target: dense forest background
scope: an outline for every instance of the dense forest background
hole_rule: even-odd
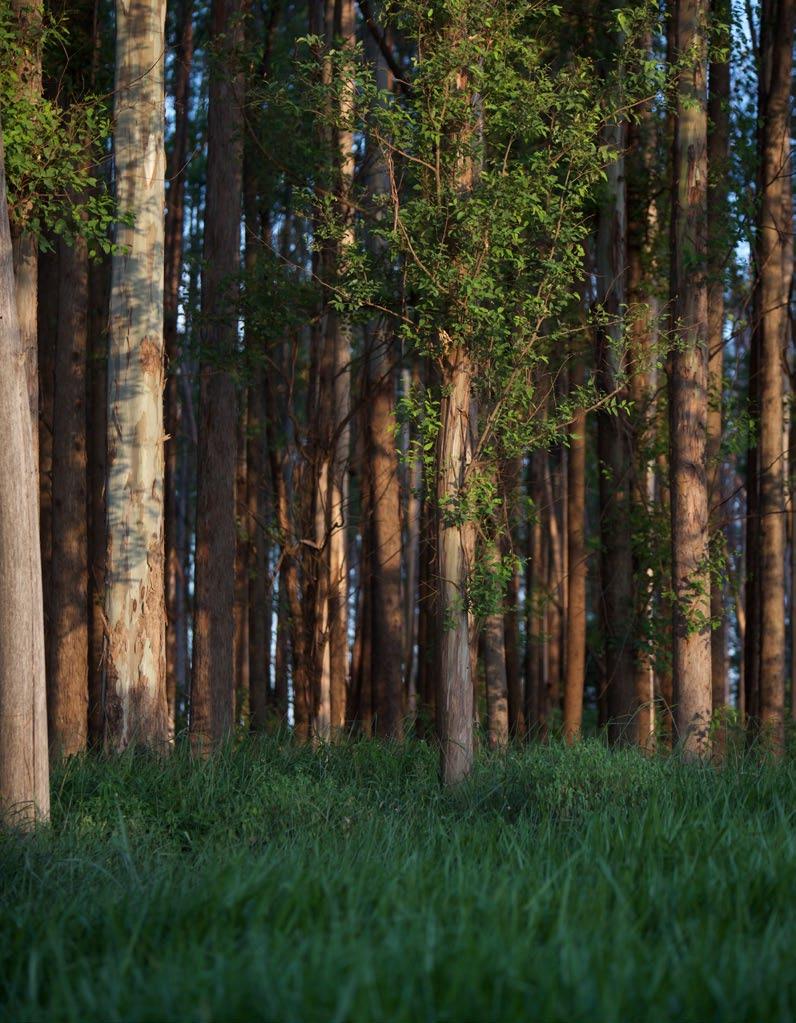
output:
[[[292,733],[297,741],[324,745],[346,734],[438,743],[445,783],[469,774],[475,748],[604,732],[609,742],[720,758],[730,746],[752,743],[782,755],[796,707],[796,447],[791,128],[793,0],[652,3],[310,0],[132,0],[126,3],[7,0],[0,9],[0,110],[5,156],[0,185],[0,430],[0,577],[0,794],[5,804],[48,813],[48,762],[89,749],[167,748],[184,735],[204,755],[243,730]]]

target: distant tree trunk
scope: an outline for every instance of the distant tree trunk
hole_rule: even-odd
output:
[[[529,456],[528,497],[533,505],[532,515],[527,524],[526,579],[525,608],[526,616],[525,679],[525,712],[528,734],[535,734],[537,738],[544,738],[546,733],[546,720],[544,713],[541,640],[542,634],[541,595],[544,581],[541,513],[544,453],[536,451]]]
[[[723,536],[724,494],[721,455],[724,349],[724,272],[730,241],[725,226],[728,210],[730,69],[729,61],[713,59],[709,66],[708,137],[708,170],[709,174],[707,198],[708,254],[708,300],[709,402],[707,452],[709,498],[713,531],[722,551],[726,547]],[[729,702],[726,654],[727,634],[723,584],[715,573],[711,580],[711,617],[715,624],[711,636],[712,711],[714,715]],[[713,18],[729,25],[731,17],[731,4],[726,0],[713,0],[711,7]]]
[[[230,366],[237,342],[237,275],[240,268],[240,217],[242,180],[243,79],[239,67],[243,30],[241,0],[213,0],[211,12],[211,42],[213,50],[208,103],[207,178],[202,296],[204,360],[201,368],[195,576],[194,649],[192,672],[190,734],[193,748],[206,753],[232,732],[235,706],[235,678],[233,640],[236,536],[235,507],[237,412],[235,385]]]
[[[656,384],[657,298],[653,277],[657,230],[657,207],[649,182],[654,173],[656,154],[656,127],[649,100],[637,108],[637,115],[628,127],[627,180],[627,273],[630,393],[634,407],[630,419],[633,463],[631,500],[633,524],[654,519],[654,474],[652,460],[656,422]],[[654,675],[650,639],[654,596],[649,545],[637,545],[633,551],[634,571],[634,689],[636,708],[634,734],[639,747],[650,751],[655,741]],[[651,38],[646,38],[644,48],[646,54],[652,50]]]
[[[0,127],[0,365],[0,436],[0,576],[4,583],[3,600],[0,604],[0,813],[23,824],[49,816],[50,807],[42,585],[38,506],[38,482],[34,456],[35,438],[30,411],[26,360],[18,323],[6,190],[3,141]]]
[[[504,748],[509,742],[509,706],[506,667],[504,626],[502,613],[486,615],[481,631],[480,642],[484,671],[486,697],[488,745],[492,749]],[[481,553],[487,564],[499,567],[500,552],[496,543],[489,541]]]
[[[115,163],[118,205],[136,214],[135,226],[118,225],[116,240],[121,250],[113,257],[108,378],[108,424],[107,549],[105,607],[107,634],[105,673],[106,744],[120,750],[132,743],[158,746],[169,738],[165,666],[163,367],[163,223],[165,163],[164,137],[165,0],[118,0],[116,7]]]
[[[762,80],[760,118],[762,130],[761,177],[762,190],[757,230],[757,256],[759,297],[760,375],[759,477],[761,622],[759,683],[761,725],[779,753],[784,745],[785,648],[785,534],[782,358],[787,345],[789,328],[788,307],[793,258],[792,208],[782,200],[790,193],[785,184],[790,174],[790,102],[795,0],[765,0],[761,13]]]
[[[111,257],[89,266],[89,328],[90,350],[87,420],[89,480],[89,625],[90,629],[89,666],[88,743],[94,749],[101,749],[104,739],[104,726],[105,574],[107,550],[106,527],[107,432],[109,301],[111,277]]]
[[[50,755],[55,758],[74,754],[86,749],[88,722],[88,570],[86,407],[86,381],[88,326],[88,254],[86,241],[78,238],[70,245],[60,241],[59,309],[55,369],[53,448],[53,501],[52,514],[53,542],[49,639],[48,716]]]
[[[437,710],[437,684],[436,671],[438,662],[437,649],[439,638],[437,631],[438,622],[436,581],[436,523],[432,497],[424,486],[420,520],[417,645],[417,672],[420,709],[418,720],[418,731],[426,738],[438,733]]]
[[[39,253],[39,285],[37,325],[39,392],[39,415],[34,441],[37,445],[38,457],[40,530],[43,585],[45,636],[49,633],[51,611],[52,549],[52,477],[55,359],[58,326],[59,246],[54,244],[52,251]],[[103,451],[107,443],[104,434],[101,440]],[[49,662],[50,651],[46,650],[46,658]]]
[[[408,696],[409,720],[414,721],[417,715],[419,688],[417,646],[419,622],[419,592],[421,523],[423,468],[421,459],[412,454],[408,470],[405,519],[406,523],[404,605],[404,671]],[[419,390],[420,378],[419,367],[415,364],[412,373],[412,386]]]
[[[633,565],[630,518],[632,457],[630,425],[626,413],[601,411],[598,415],[598,448],[600,511],[602,615],[605,649],[604,655],[607,692],[608,734],[610,742],[630,742],[634,737],[633,720],[637,707],[634,685],[634,632]],[[613,393],[620,385],[621,370],[617,345],[622,333],[621,316],[626,297],[627,246],[624,150],[626,142],[626,126],[617,124],[606,128],[606,140],[616,155],[608,169],[608,198],[599,212],[596,257],[599,301],[609,321],[599,329],[597,363],[600,388],[605,393]]]
[[[166,387],[165,415],[168,438],[165,469],[165,520],[167,632],[167,689],[170,735],[174,734],[178,694],[186,691],[185,662],[181,648],[187,611],[183,597],[182,566],[177,540],[180,533],[180,493],[178,487],[181,430],[180,365],[181,358],[178,324],[179,291],[183,265],[183,241],[185,209],[185,181],[187,164],[191,69],[193,54],[193,0],[182,0],[178,10],[177,43],[174,54],[173,88],[174,108],[174,137],[168,160],[165,229],[164,340],[169,371]]]
[[[517,624],[519,600],[519,580],[517,571],[512,571],[507,583],[504,598],[503,626],[510,735],[514,738],[525,738],[526,728],[523,687],[520,671],[519,642]],[[516,549],[519,510],[518,505],[521,459],[517,458],[503,464],[501,471],[501,484],[502,496],[505,506],[505,521],[501,544],[502,555],[509,557]]]
[[[676,0],[676,54],[687,62],[678,78],[673,170],[672,297],[677,345],[672,353],[669,391],[673,589],[675,593],[673,651],[675,713],[679,740],[688,756],[702,756],[708,753],[711,706],[708,540],[708,504],[706,466],[707,415],[707,264],[707,134],[706,75],[708,0]]]
[[[585,527],[586,491],[586,410],[578,409],[570,428],[568,471],[569,496],[567,512],[567,538],[569,557],[568,589],[569,593],[566,637],[567,655],[566,659],[567,667],[564,694],[564,737],[569,744],[581,737],[585,672],[587,610],[586,605],[587,559]],[[582,360],[575,356],[570,369],[570,380],[573,390],[583,386],[586,377]]]
[[[277,440],[276,405],[275,389],[270,378],[266,374],[266,426],[267,448],[270,465],[275,517],[280,536],[281,551],[279,584],[280,602],[284,601],[292,658],[292,676],[294,699],[294,734],[299,741],[306,742],[310,734],[310,670],[309,653],[299,583],[299,575],[289,509],[289,500],[282,453]]]
[[[235,698],[234,719],[236,725],[248,724],[249,702],[249,588],[250,554],[254,547],[251,538],[252,525],[248,516],[248,412],[247,407],[248,387],[241,397],[238,421],[236,448],[237,452],[235,488],[236,533],[235,576],[233,613],[234,622],[233,641],[233,654],[235,685]]]

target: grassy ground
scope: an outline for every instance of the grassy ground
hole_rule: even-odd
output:
[[[479,761],[473,780],[453,795],[438,791],[434,753],[420,744],[394,749],[364,743],[315,753],[267,741],[246,745],[199,766],[180,751],[165,763],[133,756],[114,761],[74,761],[54,779],[53,827],[30,836],[0,835],[0,1017],[9,1020],[75,1020],[482,1021],[791,1020],[796,1013],[796,766],[768,767],[750,760],[719,771],[587,744],[578,749],[534,748]]]

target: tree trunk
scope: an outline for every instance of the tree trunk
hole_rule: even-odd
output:
[[[369,357],[369,440],[371,501],[370,506],[373,544],[370,552],[372,569],[372,607],[373,647],[377,654],[374,676],[374,703],[376,735],[400,739],[403,732],[402,680],[401,664],[403,648],[401,592],[401,530],[398,458],[395,441],[396,434],[394,373],[390,358],[393,336],[388,326],[381,323],[372,335]]]
[[[721,551],[726,549],[724,534],[724,494],[721,452],[724,350],[724,287],[725,267],[731,241],[725,226],[728,216],[730,62],[713,59],[709,67],[708,136],[708,166],[707,217],[708,239],[708,351],[709,399],[707,452],[709,499],[712,532]],[[724,585],[715,572],[711,578],[710,607],[714,626],[711,633],[712,712],[715,716],[729,701],[726,655],[727,633],[724,605]],[[712,0],[712,17],[729,25],[732,5],[726,0]]]
[[[708,394],[706,236],[707,152],[706,70],[708,10],[707,0],[678,0],[676,7],[676,54],[687,62],[678,79],[673,171],[672,298],[677,345],[672,355],[669,386],[672,542],[672,572],[675,601],[673,621],[673,658],[675,713],[679,740],[687,756],[702,756],[708,754],[711,710],[708,537],[708,503],[706,469]]]
[[[503,625],[505,654],[505,663],[508,699],[509,729],[511,737],[523,739],[526,733],[526,726],[523,689],[520,671],[519,642],[517,625],[519,601],[519,580],[517,571],[512,571],[507,583],[504,599]],[[502,555],[508,558],[516,548],[519,517],[519,484],[522,459],[517,458],[504,463],[501,470],[501,487],[505,510],[505,521],[501,544]]]
[[[240,267],[240,215],[242,184],[243,82],[239,66],[243,29],[240,0],[212,0],[211,38],[215,53],[209,84],[207,188],[202,295],[204,361],[201,369],[197,499],[197,524],[195,574],[194,649],[192,672],[190,734],[193,748],[204,754],[230,735],[233,727],[235,700],[235,675],[233,641],[236,535],[235,499],[237,414],[235,385],[230,366],[237,342],[237,277]]]
[[[90,299],[89,322],[90,353],[88,407],[89,525],[89,682],[88,743],[94,749],[101,749],[104,739],[104,711],[105,585],[107,546],[106,527],[107,429],[109,306],[111,275],[111,257],[89,266],[89,291]]]
[[[637,706],[634,684],[634,616],[633,567],[630,516],[632,457],[630,424],[626,413],[601,411],[598,416],[598,450],[600,511],[602,612],[609,741],[626,743],[633,741]],[[623,307],[625,303],[627,259],[625,178],[625,126],[617,124],[606,128],[606,140],[616,155],[608,169],[608,198],[599,212],[597,244],[598,297],[608,321],[599,329],[597,359],[598,376],[601,390],[608,395],[620,387],[621,369],[618,345],[621,339]]]
[[[55,370],[53,449],[53,498],[52,517],[53,539],[51,590],[51,618],[49,628],[48,726],[51,757],[69,756],[86,749],[88,721],[88,570],[86,407],[86,382],[88,323],[88,256],[86,242],[78,237],[71,246],[62,241],[59,245],[60,255],[59,308]]]
[[[166,197],[164,295],[164,340],[169,372],[167,380],[165,413],[168,438],[165,469],[165,522],[167,633],[167,689],[170,736],[174,734],[178,694],[186,690],[185,666],[181,646],[186,610],[183,595],[183,567],[178,549],[180,507],[179,472],[181,421],[180,375],[181,354],[178,327],[179,290],[183,264],[183,229],[185,210],[185,182],[187,161],[191,70],[193,51],[193,0],[182,0],[179,11],[173,75],[174,135],[167,168],[168,191]]]
[[[587,611],[586,605],[587,557],[585,529],[586,473],[586,412],[580,408],[576,413],[569,431],[567,538],[569,557],[568,589],[569,593],[566,638],[566,677],[564,695],[564,737],[569,744],[580,738],[582,722],[585,671]],[[573,390],[583,385],[585,377],[583,362],[576,355],[570,370],[570,379]]]
[[[504,749],[508,743],[509,733],[508,694],[505,652],[505,641],[502,614],[488,615],[484,623],[481,640],[484,666],[487,708],[487,729],[489,749]]]
[[[437,444],[437,490],[438,522],[437,526],[439,625],[439,699],[438,716],[440,727],[442,782],[447,785],[458,783],[470,772],[473,760],[473,683],[471,653],[473,624],[468,605],[468,579],[474,563],[475,549],[475,528],[471,521],[459,521],[455,511],[464,496],[467,472],[472,456],[471,396],[473,368],[466,354],[461,349],[455,348],[448,353],[443,367],[439,438]]]
[[[784,745],[785,645],[785,528],[783,474],[783,354],[787,344],[789,324],[788,308],[792,263],[792,210],[783,203],[784,184],[790,173],[790,101],[794,15],[794,0],[765,0],[761,13],[762,76],[760,121],[762,125],[761,193],[757,237],[759,338],[760,359],[759,386],[760,415],[759,428],[760,610],[761,619],[759,680],[761,725],[776,750],[781,753]]]
[[[163,130],[164,114],[165,0],[116,0],[115,158],[117,195],[120,208],[135,213],[135,226],[118,225],[116,241],[121,250],[113,257],[108,378],[108,426],[107,547],[105,612],[108,630],[105,669],[106,744],[120,750],[132,743],[160,746],[169,738],[165,670],[163,387],[163,224],[165,161]]]
[[[4,598],[0,606],[0,813],[22,824],[49,817],[50,808],[42,584],[38,508],[38,483],[34,456],[35,438],[30,412],[26,359],[18,324],[6,189],[2,132],[0,128],[0,361],[4,368],[0,376],[0,494],[0,577],[4,582]]]

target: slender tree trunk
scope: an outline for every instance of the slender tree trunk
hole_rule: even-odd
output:
[[[517,571],[513,571],[508,579],[504,600],[503,624],[510,736],[523,739],[526,733],[524,698],[520,668],[518,630],[517,625],[519,601],[519,580]],[[519,513],[518,503],[521,460],[517,458],[505,463],[501,470],[501,486],[505,508],[505,521],[501,544],[502,555],[508,558],[516,548]]]
[[[187,163],[191,70],[193,51],[193,0],[182,0],[178,13],[177,44],[174,54],[173,90],[175,126],[172,146],[168,161],[165,230],[164,340],[169,372],[166,387],[165,419],[168,436],[165,470],[165,520],[167,632],[167,689],[170,735],[174,734],[178,693],[184,693],[186,688],[185,667],[181,649],[181,638],[185,630],[184,617],[186,613],[182,580],[183,567],[178,550],[180,507],[179,472],[181,421],[180,375],[182,369],[178,322],[179,294],[183,263],[183,229],[185,213],[185,180]]]
[[[481,640],[485,679],[487,711],[487,726],[488,744],[491,749],[502,749],[508,744],[509,734],[508,694],[506,670],[505,643],[502,614],[488,615],[483,626]]]
[[[88,396],[89,536],[89,680],[88,743],[94,749],[101,749],[104,739],[104,707],[105,587],[107,544],[106,528],[107,430],[109,307],[111,275],[111,258],[107,257],[89,267],[89,293],[90,297],[89,324],[90,354]]]
[[[158,746],[169,738],[165,669],[163,386],[163,225],[165,158],[163,134],[165,41],[164,36],[165,0],[118,0],[116,7],[115,159],[117,195],[121,209],[135,212],[135,226],[118,225],[116,240],[121,249],[113,258],[108,379],[108,428],[107,547],[105,606],[107,633],[105,672],[106,744],[120,750],[134,742]]]
[[[535,452],[530,455],[528,481],[528,496],[533,505],[532,517],[527,524],[527,549],[525,610],[526,614],[525,681],[525,711],[528,733],[534,732],[537,738],[545,738],[546,720],[543,716],[543,685],[541,659],[542,616],[540,607],[544,575],[542,561],[541,477],[544,456],[542,452]]]
[[[566,639],[567,653],[567,669],[564,694],[564,736],[568,744],[576,741],[581,735],[585,673],[587,610],[586,605],[587,559],[585,527],[586,489],[586,412],[580,408],[576,413],[569,432],[567,538],[569,557],[568,589],[569,593]],[[583,386],[585,374],[582,360],[576,356],[570,370],[570,379],[573,389]]]
[[[670,412],[672,549],[672,572],[675,597],[673,639],[674,694],[677,731],[686,755],[702,756],[708,753],[711,710],[708,539],[708,505],[706,461],[708,399],[707,302],[706,258],[707,254],[707,137],[706,70],[708,7],[706,0],[678,0],[676,7],[676,54],[687,61],[678,81],[673,170],[672,302],[677,344],[672,354],[669,392]]]
[[[422,465],[419,458],[413,457],[409,468],[405,517],[406,525],[404,603],[403,633],[404,637],[404,673],[406,682],[409,718],[413,722],[417,717],[419,691],[417,648],[419,613],[420,535],[422,496]]]
[[[722,551],[726,548],[724,536],[724,492],[721,453],[724,351],[724,272],[730,241],[725,225],[728,213],[730,62],[713,59],[709,67],[708,136],[708,170],[709,174],[707,198],[708,252],[708,302],[709,400],[707,454],[709,495],[712,531],[718,542],[716,546]],[[710,615],[714,623],[711,635],[712,710],[714,715],[728,703],[728,685],[726,656],[727,636],[723,583],[715,572],[711,580]],[[712,0],[712,17],[729,25],[732,5],[726,0]]]
[[[471,397],[473,368],[467,356],[461,349],[455,348],[448,354],[443,368],[440,425],[437,453],[437,488],[438,524],[437,533],[439,621],[439,715],[441,750],[441,774],[444,785],[460,782],[470,771],[473,759],[473,684],[471,650],[473,627],[472,617],[468,609],[467,586],[475,555],[475,527],[471,521],[461,522],[447,511],[461,500],[466,484],[466,473],[472,457]]]
[[[35,437],[30,412],[26,357],[18,323],[6,189],[2,131],[0,127],[0,362],[4,368],[0,376],[0,493],[0,577],[4,582],[4,598],[0,605],[0,813],[22,824],[49,817],[50,801],[47,741],[47,719],[41,562],[36,464],[34,459]]]
[[[634,688],[634,631],[633,564],[630,517],[632,458],[630,425],[625,412],[599,412],[598,433],[602,598],[609,741],[616,743],[633,741],[637,703]],[[599,382],[603,393],[612,393],[619,388],[622,367],[619,363],[618,344],[622,331],[621,317],[626,298],[627,244],[624,150],[626,141],[625,125],[611,125],[606,130],[606,140],[616,155],[608,169],[608,198],[599,213],[597,244],[598,297],[609,322],[599,330],[597,360]]]
[[[785,528],[783,474],[783,383],[782,360],[787,343],[789,326],[788,307],[793,255],[792,228],[792,209],[783,203],[784,184],[790,173],[790,103],[794,17],[794,0],[766,0],[762,7],[761,26],[763,88],[760,116],[762,128],[761,194],[757,238],[760,356],[759,500],[760,526],[760,612],[761,618],[759,683],[761,724],[777,752],[784,747],[785,645]]]
[[[390,356],[392,335],[388,327],[380,324],[371,338],[369,396],[369,439],[371,500],[370,505],[373,545],[370,553],[372,568],[372,603],[373,647],[377,652],[378,666],[374,675],[375,721],[377,735],[401,739],[403,730],[402,682],[401,664],[403,648],[401,592],[401,541],[400,488],[395,437],[396,433],[394,379]]]
[[[53,452],[53,540],[49,644],[48,711],[50,753],[52,757],[68,756],[86,749],[88,721],[88,564],[86,414],[86,381],[88,326],[88,254],[85,240],[77,238],[71,246],[62,241],[60,245],[59,311],[55,365]]]
[[[58,324],[59,246],[55,245],[52,251],[40,254],[38,275],[40,283],[37,320],[39,387],[39,415],[34,442],[37,441],[38,459],[40,525],[45,634],[49,634],[52,603],[50,589],[52,577],[52,476],[55,364]],[[104,451],[106,443],[104,434],[101,440]],[[48,662],[50,650],[45,650]]]
[[[207,180],[202,297],[204,360],[201,368],[195,578],[194,644],[192,672],[190,733],[193,748],[206,753],[232,733],[235,703],[234,622],[235,556],[236,551],[235,498],[237,417],[235,383],[229,367],[237,342],[237,275],[240,268],[240,216],[242,185],[243,80],[239,67],[243,31],[240,0],[213,0],[211,14],[212,62],[209,91],[207,153]]]
[[[234,622],[233,643],[233,655],[235,679],[235,704],[234,717],[236,725],[248,724],[249,704],[249,592],[250,552],[254,549],[251,537],[252,525],[248,516],[248,412],[246,402],[248,395],[248,389],[243,393],[240,407],[236,446],[237,450],[235,487],[236,531],[235,579],[233,613]]]

